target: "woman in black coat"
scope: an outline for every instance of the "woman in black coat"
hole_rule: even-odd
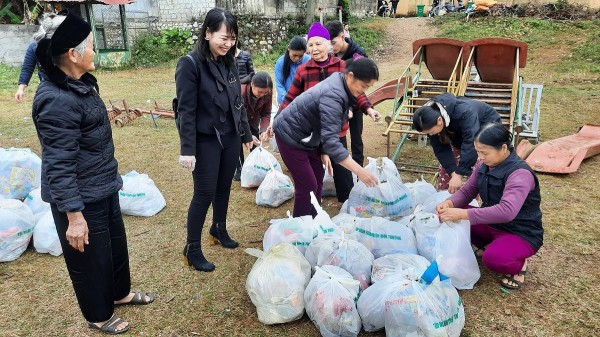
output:
[[[433,98],[422,107],[416,110],[413,116],[413,129],[428,134],[434,153],[440,164],[440,173],[438,179],[438,191],[447,189],[451,194],[459,190],[463,183],[462,178],[467,177],[472,173],[472,169],[478,157],[473,144],[474,136],[485,123],[501,123],[501,118],[497,111],[486,103],[462,97],[457,97],[450,93],[444,93]]]
[[[219,243],[226,248],[236,248],[239,244],[230,238],[226,228],[226,219],[232,180],[240,152],[241,142],[249,149],[254,141],[250,130],[241,92],[241,87],[234,57],[238,28],[236,19],[229,11],[219,8],[213,8],[207,13],[197,45],[188,57],[182,57],[178,62],[175,75],[177,96],[179,100],[178,113],[180,120],[179,132],[181,148],[179,164],[193,172],[194,190],[187,217],[187,242],[183,251],[185,262],[200,271],[212,271],[216,267],[205,259],[201,249],[201,234],[209,206],[213,205],[213,222],[209,232],[213,244]]]

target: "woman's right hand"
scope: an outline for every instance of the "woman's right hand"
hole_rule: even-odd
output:
[[[437,213],[441,213],[446,209],[450,208],[454,208],[454,205],[452,201],[448,199],[437,205],[436,210]]]
[[[371,187],[376,186],[378,183],[376,176],[369,171],[361,167],[357,175],[358,179],[366,185],[366,186]]]

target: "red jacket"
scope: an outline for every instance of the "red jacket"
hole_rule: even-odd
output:
[[[314,86],[335,72],[344,72],[345,68],[345,62],[331,54],[329,56],[329,63],[323,67],[320,67],[315,61],[311,59],[302,65],[298,67],[292,83],[279,109],[280,112],[286,107],[298,96],[305,91]],[[367,110],[372,107],[372,106],[364,93],[357,98],[357,105],[360,110],[361,111],[366,114]],[[348,127],[347,122],[343,127],[339,137],[345,137]]]
[[[264,132],[270,124],[272,104],[272,95],[268,95],[256,100],[254,104],[252,104],[251,99],[252,94],[251,91],[251,85],[249,84],[242,84],[241,88],[242,92],[244,106],[246,110],[250,127],[260,132]]]

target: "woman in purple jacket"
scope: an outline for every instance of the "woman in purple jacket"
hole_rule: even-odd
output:
[[[479,160],[465,185],[448,199],[437,206],[441,221],[450,221],[469,220],[471,224],[471,242],[477,249],[476,254],[482,257],[482,262],[489,270],[504,275],[500,282],[502,286],[511,289],[517,289],[522,286],[527,270],[527,259],[535,254],[543,244],[542,213],[540,207],[541,197],[538,179],[529,166],[517,156],[512,145],[512,135],[503,125],[490,123],[483,126],[474,137],[474,144]],[[479,194],[483,202],[481,208],[462,209],[472,200]]]

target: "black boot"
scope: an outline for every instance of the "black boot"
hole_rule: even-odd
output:
[[[207,261],[202,252],[200,243],[190,243],[185,246],[183,251],[184,263],[189,266],[193,266],[195,270],[201,271],[210,272],[215,269],[215,265]]]
[[[239,165],[236,169],[236,170],[234,174],[233,181],[241,181],[241,173],[242,169]]]
[[[216,244],[220,243],[223,247],[233,249],[239,246],[238,242],[231,239],[227,231],[226,227],[226,223],[213,223],[209,231],[210,237],[212,244]]]

